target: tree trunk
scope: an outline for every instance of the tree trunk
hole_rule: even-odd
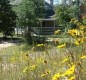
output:
[[[33,43],[31,34],[31,30],[29,26],[28,29],[25,33],[25,40],[27,44],[32,45]]]

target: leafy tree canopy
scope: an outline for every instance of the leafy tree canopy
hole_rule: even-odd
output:
[[[14,8],[17,13],[18,17],[18,23],[19,21],[20,25],[25,26],[30,26],[28,27],[32,26],[35,26],[37,23],[37,18],[43,17],[44,15],[44,10],[45,12],[44,7],[44,0],[39,0],[41,1],[37,0],[22,0],[22,1],[19,5]]]
[[[38,18],[43,17],[45,13],[44,4],[44,0],[22,0],[22,2],[15,6],[14,9],[16,12],[18,17],[17,22],[18,26],[20,26],[20,27],[25,29],[25,33],[24,36],[25,34],[25,39],[26,43],[32,44],[31,30],[31,26],[32,27],[37,25],[39,21],[38,22]]]
[[[14,31],[15,25],[16,15],[14,11],[13,12],[12,7],[9,1],[10,0],[0,0],[0,32],[2,32],[6,38],[6,36],[8,36],[12,36],[12,35]]]
[[[69,22],[71,18],[70,13],[70,9],[68,5],[66,5],[60,4],[62,5],[57,5],[55,8],[55,16],[57,19],[58,24],[61,24],[59,25],[65,26],[67,22]]]

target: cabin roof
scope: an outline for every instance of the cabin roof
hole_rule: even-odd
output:
[[[45,1],[45,14],[46,12],[45,18],[49,18],[55,14],[55,13],[52,6],[48,3]]]

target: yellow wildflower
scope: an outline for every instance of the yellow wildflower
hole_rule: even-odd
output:
[[[60,33],[61,31],[62,30],[57,30],[53,33],[56,35]]]
[[[41,47],[39,46],[44,46],[44,44],[39,44],[36,46]]]
[[[15,57],[13,57],[9,60],[13,63],[15,63],[17,61],[17,57],[13,56]]]
[[[42,57],[38,58],[37,59],[37,63],[40,63],[38,64],[43,63],[44,63],[44,58]]]
[[[43,77],[47,75],[48,74],[43,73],[42,75],[41,73],[41,77]]]
[[[59,45],[56,47],[60,48],[64,48],[66,45],[66,43]]]
[[[22,54],[21,58],[22,56],[22,60],[27,61],[29,60],[29,54],[27,53],[23,53],[25,54]]]
[[[57,80],[62,76],[60,75],[62,74],[59,73],[55,74],[52,78],[52,80]]]
[[[82,25],[80,27],[81,31],[82,30],[86,27]]]
[[[74,80],[75,79],[75,75],[71,77],[67,80]]]
[[[52,72],[49,70],[47,70],[46,73],[49,74]]]
[[[40,75],[42,76],[40,77],[43,77],[51,73],[51,71],[49,70],[44,73]]]
[[[74,23],[76,24],[78,21],[79,20],[75,20]]]
[[[76,29],[71,29],[73,30],[68,30],[68,32],[67,33],[74,37],[75,36],[79,36],[79,31]]]
[[[34,64],[34,66],[33,64],[30,68],[31,71],[35,69],[35,68],[38,66]]]
[[[72,18],[71,20],[73,23],[76,19],[77,18]]]
[[[64,63],[68,61],[68,58],[66,58],[61,62]]]
[[[35,65],[25,67],[23,70],[23,73],[25,73],[29,71],[34,71],[32,70],[36,69],[37,65],[33,64]]]
[[[65,71],[65,72],[62,76],[70,75],[74,73],[75,69],[75,65],[72,65],[69,69]]]
[[[86,58],[86,55],[85,55],[80,58],[82,59]]]
[[[80,26],[82,24],[79,22],[77,22],[77,26]]]
[[[23,73],[26,73],[28,70],[28,66],[23,69]]]
[[[62,74],[58,73],[53,76],[52,79],[53,80],[57,80],[61,77],[69,75],[74,74],[75,69],[75,65],[72,65],[71,67]],[[68,80],[72,80],[74,78],[72,77]]]
[[[75,43],[77,45],[78,45],[82,44],[84,40],[81,38],[80,38],[76,40]]]
[[[80,30],[80,36],[84,36],[84,31]]]

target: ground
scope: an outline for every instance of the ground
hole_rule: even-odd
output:
[[[16,45],[16,44],[11,42],[3,41],[4,42],[0,43],[0,50],[4,48],[6,48],[10,46]]]
[[[20,43],[21,40],[19,38],[15,38],[11,39],[11,38],[6,39],[0,38],[0,50],[4,48],[6,48],[12,46],[13,46]]]

